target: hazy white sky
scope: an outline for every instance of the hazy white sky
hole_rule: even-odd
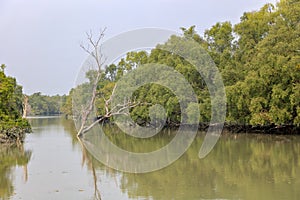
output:
[[[239,22],[239,17],[246,11],[252,11],[258,9],[267,2],[275,3],[275,0],[175,0],[65,0],[0,0],[0,64],[7,64],[6,72],[10,75],[16,77],[19,84],[23,85],[24,93],[31,94],[38,91],[50,95],[67,93],[73,85],[78,72],[82,64],[86,57],[86,55],[79,46],[85,39],[85,32],[91,30],[98,31],[100,28],[107,27],[106,38],[110,38],[117,34],[137,28],[154,27],[179,31],[179,27],[188,27],[195,25],[198,32],[202,34],[204,30],[209,28],[217,22],[226,21],[230,21],[234,24]]]

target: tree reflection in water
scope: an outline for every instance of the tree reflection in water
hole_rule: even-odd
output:
[[[12,145],[0,144],[0,199],[9,199],[14,193],[13,178],[13,168],[22,166],[24,170],[24,180],[26,183],[28,179],[27,166],[27,165],[31,157],[32,152],[28,150],[24,150],[24,148],[23,144],[19,145],[20,146],[14,145]]]
[[[119,172],[108,168],[99,162],[82,145],[83,153],[83,164],[86,164],[94,177],[95,198],[100,199],[99,178],[98,172],[106,172],[106,174],[116,179],[122,192],[127,194],[129,198],[162,199],[262,199],[270,200],[277,199],[297,199],[300,195],[299,186],[300,188],[300,137],[296,136],[260,135],[243,134],[235,135],[231,134],[223,135],[211,153],[204,159],[198,159],[198,153],[203,140],[203,135],[199,134],[187,152],[178,160],[168,167],[158,171],[144,174],[135,174]],[[113,127],[106,127],[105,132],[111,141],[124,149],[134,152],[143,152],[152,151],[159,148],[167,143],[173,138],[172,133],[158,136],[147,141],[126,136]],[[92,140],[89,145],[98,146],[97,140]],[[115,159],[113,154],[107,159]],[[74,142],[76,139],[76,131],[74,131]],[[126,158],[124,158],[124,164],[126,164]]]
[[[218,143],[209,156],[204,159],[198,159],[198,153],[203,140],[203,136],[199,136],[187,152],[178,160],[168,167],[151,173],[139,174],[122,173],[120,189],[124,192],[127,192],[130,198],[143,198],[145,197],[155,199],[182,199],[217,198],[234,199],[238,198],[249,199],[272,199],[283,198],[294,199],[300,196],[300,191],[296,188],[300,188],[300,164],[298,156],[300,155],[300,138],[296,136],[242,135],[231,135],[223,136]],[[106,132],[114,143],[137,152],[143,152],[159,148],[162,144],[170,140],[171,136],[159,137],[146,143],[129,137],[126,140],[121,132],[117,134],[106,130]],[[90,142],[96,147],[98,146],[96,139]],[[113,153],[109,159],[115,159]],[[124,164],[126,164],[126,158],[124,158]],[[113,169],[111,173],[116,173]]]
[[[74,125],[73,121],[69,120],[62,120],[60,121],[64,127],[66,132],[69,133],[72,139],[72,144],[75,145],[79,143],[81,145],[82,151],[82,166],[86,164],[87,167],[92,173],[93,180],[94,190],[93,198],[97,200],[101,200],[101,194],[100,189],[98,185],[98,179],[95,167],[95,162],[97,162],[88,152],[84,146],[81,141],[77,136],[77,132]]]

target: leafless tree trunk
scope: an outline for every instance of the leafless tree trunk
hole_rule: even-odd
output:
[[[81,46],[82,49],[91,56],[96,62],[97,68],[96,73],[97,73],[93,84],[92,91],[92,96],[88,105],[83,111],[82,109],[81,118],[82,119],[80,128],[78,132],[78,136],[81,136],[85,131],[87,121],[89,116],[93,109],[97,94],[97,85],[103,72],[102,72],[101,68],[104,63],[103,58],[103,56],[101,52],[101,41],[103,40],[105,28],[104,30],[100,32],[100,35],[95,41],[91,32],[87,33],[87,37],[89,45],[86,47],[82,45]],[[91,44],[91,48],[90,50],[90,46]]]
[[[114,95],[117,85],[116,83],[114,87],[111,95],[108,100],[103,97],[105,104],[105,114],[100,118],[88,125],[87,123],[90,115],[92,113],[94,104],[97,97],[97,86],[101,77],[105,71],[101,69],[105,63],[105,59],[101,51],[101,43],[104,36],[105,28],[96,39],[94,39],[92,33],[87,33],[88,47],[81,45],[81,48],[89,55],[93,58],[97,66],[95,78],[92,87],[92,95],[90,100],[86,108],[82,110],[81,115],[81,124],[77,136],[81,136],[92,128],[97,124],[102,121],[115,115],[129,115],[125,112],[128,108],[132,108],[138,105],[139,103],[129,100],[131,99],[125,100],[123,104],[119,104],[110,109],[112,99]]]
[[[22,118],[26,118],[28,110],[29,110],[28,97],[27,95],[24,95],[23,104],[23,114]]]

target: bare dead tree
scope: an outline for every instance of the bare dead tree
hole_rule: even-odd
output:
[[[139,103],[129,99],[125,100],[122,104],[118,104],[111,108],[110,108],[112,100],[114,96],[117,85],[116,83],[113,89],[112,93],[108,99],[105,98],[103,94],[102,97],[104,101],[105,107],[105,114],[96,120],[92,123],[88,125],[87,123],[90,115],[92,113],[95,102],[98,95],[97,90],[97,86],[104,72],[102,68],[106,60],[103,55],[101,51],[101,43],[103,39],[104,35],[105,29],[100,31],[100,35],[94,40],[92,32],[88,33],[87,34],[88,46],[80,45],[80,46],[86,53],[92,57],[96,64],[96,72],[94,81],[92,84],[92,95],[90,100],[88,103],[87,107],[82,110],[81,115],[81,124],[77,136],[81,136],[87,132],[100,122],[115,115],[128,115],[127,111],[130,108],[136,107]]]
[[[27,95],[23,95],[23,114],[22,118],[26,118],[28,112],[30,108],[29,104],[28,103],[28,96]]]
[[[93,109],[94,104],[96,99],[97,91],[97,85],[103,72],[102,72],[101,68],[104,63],[103,59],[103,55],[101,52],[101,43],[99,43],[103,40],[105,28],[102,32],[101,30],[100,33],[99,37],[95,40],[93,38],[92,32],[88,33],[87,32],[87,37],[89,45],[86,48],[84,45],[80,45],[82,49],[96,61],[97,68],[96,73],[96,77],[93,84],[92,89],[92,96],[88,105],[87,108],[83,109],[81,114],[81,118],[82,120],[80,128],[78,132],[78,136],[82,135],[84,132],[88,118]]]

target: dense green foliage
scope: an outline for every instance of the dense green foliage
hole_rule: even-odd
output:
[[[271,5],[266,5],[259,12],[245,13],[241,19],[242,20],[234,29],[238,35],[239,39],[236,44],[236,49],[233,54],[235,71],[240,73],[241,77],[233,84],[227,87],[228,103],[228,119],[253,124],[268,124],[272,123],[279,124],[300,124],[300,89],[300,70],[299,66],[300,62],[300,23],[300,5],[299,1],[290,1],[281,1],[276,8]]]
[[[53,96],[43,95],[39,92],[38,92],[28,96],[28,102],[29,106],[27,115],[57,115],[61,114],[61,113],[60,109],[66,98],[66,96],[65,95],[61,96],[57,95]]]
[[[2,121],[17,120],[20,118],[22,111],[22,87],[18,85],[17,86],[16,80],[15,78],[9,77],[5,75],[4,71],[5,65],[1,65],[0,76],[0,106],[0,120]]]
[[[22,118],[23,104],[22,106],[23,100],[23,95],[21,86],[17,84],[16,79],[8,76],[4,73],[5,65],[1,65],[0,74],[0,142],[6,141],[8,139],[13,139],[13,140],[17,138],[22,139],[25,132],[26,131],[30,130],[30,126],[27,120]]]
[[[288,124],[300,125],[300,22],[300,4],[298,0],[282,0],[277,5],[267,4],[258,11],[244,13],[239,24],[233,25],[229,22],[217,23],[204,33],[203,37],[196,33],[195,26],[188,28],[180,28],[183,32],[182,36],[173,36],[164,44],[159,45],[149,53],[143,51],[137,52],[131,52],[117,64],[113,64],[107,67],[98,85],[98,93],[108,98],[111,93],[115,83],[124,75],[145,64],[154,63],[163,64],[173,68],[182,74],[193,88],[198,97],[198,106],[200,110],[200,122],[209,122],[211,117],[211,99],[204,80],[193,66],[181,57],[173,53],[163,50],[171,47],[175,49],[180,47],[180,41],[191,37],[208,52],[221,73],[226,87],[227,103],[227,122],[242,124],[262,125],[273,124],[279,125]],[[149,122],[149,105],[161,104],[166,110],[168,123],[179,123],[181,115],[178,100],[174,94],[166,88],[157,84],[147,84],[135,91],[133,96],[137,101],[149,103],[135,107],[131,111],[131,117],[137,122],[141,124]],[[99,115],[104,114],[104,101],[99,97],[96,102]],[[63,111],[71,114],[71,97],[69,96]],[[187,111],[193,116],[196,104],[188,106]],[[182,47],[183,54],[191,51]],[[91,71],[87,76],[92,83]],[[87,86],[80,85],[81,90]]]

